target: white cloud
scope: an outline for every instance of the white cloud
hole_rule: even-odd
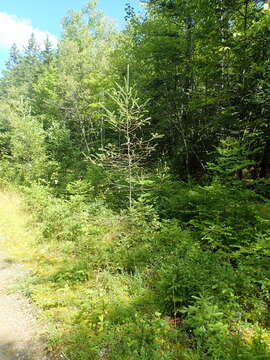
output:
[[[26,45],[31,34],[34,33],[36,39],[38,43],[42,46],[47,36],[55,48],[56,47],[57,41],[56,36],[48,32],[44,31],[34,28],[32,24],[30,19],[20,18],[14,15],[11,15],[0,11],[0,48],[10,48],[14,43],[21,49]]]

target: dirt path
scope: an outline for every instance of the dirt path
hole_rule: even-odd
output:
[[[5,226],[8,225],[8,221],[4,222],[2,217],[0,221],[0,360],[49,360],[45,354],[43,345],[41,339],[41,334],[44,329],[42,325],[37,320],[35,316],[36,310],[25,297],[15,292],[14,288],[28,275],[26,269],[12,260],[9,256],[5,246],[6,242],[9,241],[8,236],[2,234],[6,232]],[[4,194],[0,193],[0,206],[6,201],[11,200]],[[15,209],[6,209],[11,211],[10,215],[14,215]],[[10,201],[7,205],[12,207]],[[10,219],[7,214],[7,219]],[[9,228],[7,232],[11,230]]]

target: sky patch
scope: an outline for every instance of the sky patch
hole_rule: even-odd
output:
[[[55,48],[56,47],[57,41],[56,36],[47,31],[43,31],[34,27],[30,19],[20,18],[15,15],[11,15],[4,12],[0,12],[0,51],[3,52],[9,49],[15,43],[21,51],[27,43],[32,33],[34,34],[38,44],[42,47],[47,36]]]

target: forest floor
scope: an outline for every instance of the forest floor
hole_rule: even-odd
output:
[[[18,263],[10,250],[16,247],[15,236],[19,242],[24,239],[27,233],[26,225],[27,221],[26,216],[22,212],[19,205],[19,199],[15,194],[6,192],[0,192],[0,360],[47,360],[42,339],[42,335],[45,329],[43,324],[37,320],[37,309],[18,290],[22,283],[26,281],[29,275],[29,271],[22,265]]]

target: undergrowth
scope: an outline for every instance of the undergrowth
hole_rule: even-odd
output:
[[[31,215],[23,226],[29,230],[36,228],[34,236],[26,236],[22,242],[18,233],[14,237],[12,252],[32,268],[32,280],[20,285],[22,291],[43,310],[42,315],[51,324],[48,349],[56,356],[65,356],[70,360],[131,359],[186,359],[241,360],[270,359],[269,274],[268,270],[270,225],[268,202],[257,199],[254,191],[238,192],[218,183],[209,186],[188,188],[183,185],[166,183],[163,188],[153,189],[152,199],[159,197],[159,204],[164,204],[169,197],[164,191],[175,192],[175,197],[170,194],[171,203],[166,205],[175,216],[169,218],[163,216],[162,211],[144,199],[140,199],[132,209],[116,213],[106,207],[101,200],[87,201],[79,195],[72,195],[67,199],[55,198],[47,188],[37,185],[23,189],[23,202],[26,212]],[[15,202],[13,206],[20,207],[21,203]]]

